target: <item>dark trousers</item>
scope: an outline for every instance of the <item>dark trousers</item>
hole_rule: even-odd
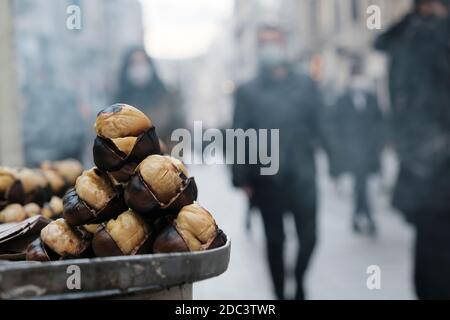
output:
[[[436,215],[438,217],[442,216],[442,218],[430,218],[435,215],[432,211],[428,210],[416,214],[416,238],[414,252],[414,280],[416,292],[419,299],[431,300],[442,299],[450,300],[450,211],[446,214]]]
[[[297,236],[299,244],[299,250],[297,254],[297,262],[295,272],[297,287],[296,299],[305,299],[303,283],[305,273],[316,244],[317,231],[316,220],[316,192],[314,184],[308,186],[286,189],[287,185],[283,187],[272,186],[265,184],[266,185],[255,193],[257,205],[260,209],[263,221],[267,244],[267,256],[274,287],[276,295],[278,299],[284,299],[285,269],[283,258],[284,254],[284,243],[285,235],[283,225],[283,217],[285,213],[289,211],[293,214],[297,232]]]
[[[354,213],[357,214],[365,214],[370,216],[370,210],[368,202],[368,195],[367,184],[368,176],[366,172],[354,173],[355,180],[354,189],[355,202]]]

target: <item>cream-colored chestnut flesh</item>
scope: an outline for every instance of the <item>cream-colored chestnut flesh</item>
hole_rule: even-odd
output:
[[[70,256],[77,256],[81,254],[86,248],[86,241],[66,223],[64,219],[59,219],[52,222],[42,229],[40,235],[43,242],[52,250],[58,254],[63,257]]]
[[[208,248],[217,235],[217,225],[212,215],[205,209],[197,204],[196,203],[183,207],[174,221],[175,228],[185,241],[190,250],[193,251],[204,250]]]
[[[179,162],[174,162],[174,158],[158,155],[153,155],[148,157],[140,164],[138,169],[143,179],[147,185],[152,191],[161,203],[167,203],[178,194],[183,185],[184,180],[180,175],[181,171],[187,177],[187,171],[181,161],[177,160]]]
[[[24,220],[28,217],[27,213],[22,205],[18,204],[12,204],[10,205],[9,205],[0,212],[0,223],[7,223],[20,222]]]
[[[97,170],[94,168],[90,170],[84,171],[82,175],[76,180],[75,189],[78,196],[92,208],[99,210],[105,207],[108,202],[116,195],[111,184],[107,179],[107,175],[99,175]]]
[[[136,137],[147,130],[152,127],[152,122],[143,112],[129,105],[123,104],[117,104],[107,108],[99,113],[96,118],[95,129],[98,135],[105,138],[113,139],[127,137],[131,136]]]

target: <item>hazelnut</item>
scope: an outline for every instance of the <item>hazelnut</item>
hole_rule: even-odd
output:
[[[179,252],[192,251],[200,251],[215,248],[225,244],[226,238],[222,231],[218,228],[214,219],[208,211],[195,203],[182,208],[177,217],[156,236],[153,246],[153,251],[157,253]]]
[[[106,173],[104,173],[96,168],[86,171],[77,179],[75,187],[68,190],[63,199],[63,216],[70,225],[80,225],[98,223],[109,220],[127,209],[123,200],[122,191],[118,188],[114,188]]]
[[[152,154],[160,154],[160,149],[159,140],[157,136],[156,131],[150,119],[144,113],[133,107],[121,104],[116,104],[105,109],[98,114],[95,127],[97,132],[97,136],[94,142],[93,152],[95,165],[103,171],[119,171],[126,164],[132,162],[139,163],[148,156]]]
[[[27,217],[31,217],[36,216],[41,214],[41,207],[35,203],[31,203],[27,204],[23,207],[27,215]]]
[[[96,131],[99,136],[112,139],[131,136],[136,137],[152,127],[152,122],[143,112],[129,105],[123,104],[115,104],[99,112],[95,124]]]
[[[4,223],[8,223],[19,222],[23,221],[27,218],[27,214],[22,205],[18,204],[10,204],[0,212],[0,222]]]
[[[42,229],[40,235],[42,242],[61,257],[79,257],[90,245],[90,234],[81,228],[73,228],[63,219],[59,219],[52,222]]]
[[[174,211],[177,212],[184,206],[192,203],[197,197],[197,187],[193,178],[188,178],[188,173],[182,162],[168,156],[152,155],[141,162],[125,188],[125,200],[129,207],[135,211],[154,218],[162,214],[169,214]]]
[[[130,210],[120,214],[117,218],[104,223],[98,227],[93,239],[92,245],[95,255],[101,257],[106,256],[131,255],[150,252],[150,234],[149,227],[143,219],[137,214]]]

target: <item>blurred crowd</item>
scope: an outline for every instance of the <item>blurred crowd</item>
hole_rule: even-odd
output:
[[[285,53],[287,42],[282,30],[272,26],[261,27],[258,38],[260,70],[256,78],[238,88],[236,92],[234,126],[238,128],[280,128],[280,172],[275,176],[259,176],[253,166],[236,165],[233,171],[233,185],[244,189],[253,205],[259,208],[263,220],[267,242],[267,254],[276,296],[284,300],[285,269],[283,258],[284,239],[283,215],[287,210],[293,214],[300,245],[295,273],[297,284],[296,299],[305,299],[304,275],[315,246],[317,235],[317,194],[314,154],[316,147],[321,147],[329,156],[331,177],[337,177],[346,171],[354,176],[354,211],[351,228],[356,232],[376,236],[377,230],[367,196],[367,182],[370,175],[380,170],[380,153],[388,142],[396,150],[400,165],[400,169],[391,202],[416,229],[414,260],[414,281],[417,297],[424,299],[450,298],[450,277],[448,272],[450,265],[450,206],[448,199],[450,188],[450,156],[449,152],[450,134],[450,35],[449,2],[442,0],[417,0],[413,10],[376,39],[374,47],[389,56],[389,90],[392,110],[383,115],[373,90],[364,78],[364,57],[354,53],[350,55],[348,87],[330,110],[325,110],[318,85],[307,75],[301,75],[294,72]]]
[[[368,61],[365,52],[346,52],[348,81],[344,89],[330,102],[325,99],[329,93],[310,68],[299,68],[289,55],[289,38],[281,26],[271,23],[262,23],[257,30],[257,53],[258,71],[254,78],[238,85],[234,91],[232,127],[246,129],[280,129],[280,172],[273,176],[260,176],[260,165],[232,165],[232,183],[248,196],[249,206],[258,208],[263,220],[267,246],[267,257],[276,297],[303,299],[308,297],[304,284],[305,275],[316,246],[318,197],[315,153],[320,149],[327,155],[329,174],[336,182],[344,173],[353,176],[354,200],[352,219],[349,223],[352,231],[363,236],[378,237],[378,227],[370,205],[368,189],[369,177],[382,171],[380,160],[383,150],[389,146],[395,150],[399,163],[399,172],[392,195],[392,206],[398,209],[416,231],[414,250],[414,283],[417,296],[422,299],[450,299],[450,121],[450,20],[448,0],[416,0],[409,13],[378,36],[372,47],[386,56],[389,62],[388,71],[389,110],[383,109],[374,84],[367,75]],[[53,81],[42,81],[42,87],[21,90],[25,107],[23,135],[26,165],[33,167],[44,161],[71,158],[86,161],[86,115],[73,94],[61,88]],[[171,144],[170,136],[173,129],[190,126],[184,122],[186,110],[180,93],[165,82],[158,72],[158,65],[142,46],[132,46],[123,56],[115,90],[111,90],[108,103],[125,103],[138,107],[158,123],[158,134],[167,145]],[[299,245],[295,273],[297,288],[295,297],[285,296],[285,269],[283,248],[286,240],[283,228],[283,215],[289,212],[294,217]],[[56,112],[54,106],[65,105],[64,113]],[[52,77],[46,71],[40,77]],[[39,104],[39,108],[26,107]]]

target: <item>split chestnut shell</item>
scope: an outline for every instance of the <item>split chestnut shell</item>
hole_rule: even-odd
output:
[[[94,235],[92,246],[95,255],[99,257],[129,255],[142,254],[149,253],[151,249],[150,227],[144,220],[142,217],[130,210],[129,210],[118,216],[118,217],[100,225],[97,229]]]
[[[72,227],[63,219],[59,219],[52,222],[41,230],[40,238],[31,243],[27,250],[26,257],[27,260],[40,261],[49,261],[74,258],[85,256],[89,251],[92,237],[90,233],[86,231],[83,227]]]
[[[149,118],[139,110],[131,106],[124,104],[115,104],[101,111],[97,116],[95,127],[97,134],[93,148],[94,161],[97,167],[103,171],[114,172],[118,171],[120,176],[129,172],[129,168],[125,168],[125,172],[120,172],[123,167],[129,163],[133,163],[138,164],[149,155],[161,153],[159,141],[155,128]],[[125,176],[122,180],[130,177]]]
[[[156,235],[153,245],[153,252],[158,253],[183,252],[208,250],[214,248],[224,245],[226,241],[226,236],[218,227],[212,215],[205,209],[195,203],[194,204],[183,207],[176,218]]]
[[[25,202],[25,194],[24,189],[22,183],[18,178],[15,171],[11,169],[3,167],[0,167],[0,211],[4,208],[9,204],[13,203],[24,204]]]
[[[63,216],[66,220],[68,224],[77,226],[80,225],[100,223],[115,217],[127,209],[123,199],[123,193],[121,189],[114,187],[106,174],[94,167],[93,169],[86,171],[77,179],[76,186],[68,190],[63,199]]]
[[[153,155],[146,158],[137,168],[125,188],[124,197],[128,206],[136,212],[140,213],[149,218],[157,218],[165,215],[177,213],[181,208],[194,202],[197,198],[198,193],[196,184],[193,177],[188,177],[188,173],[182,162],[169,156]]]

